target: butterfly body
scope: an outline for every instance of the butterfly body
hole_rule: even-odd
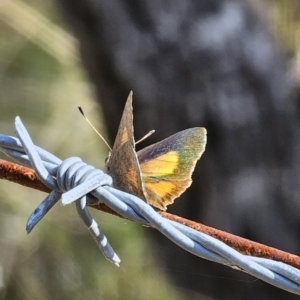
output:
[[[107,173],[112,176],[115,187],[119,189],[135,195],[161,210],[165,210],[167,205],[171,204],[181,194],[189,187],[192,181],[191,176],[197,161],[201,156],[205,149],[206,141],[206,132],[205,128],[198,127],[185,130],[175,134],[161,141],[136,152],[133,131],[132,91],[127,100],[121,120],[115,142],[110,156],[106,165]]]

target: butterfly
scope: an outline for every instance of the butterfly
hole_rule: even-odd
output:
[[[192,183],[191,176],[193,172],[197,161],[204,152],[206,144],[206,129],[201,127],[190,128],[177,133],[161,141],[151,145],[137,152],[135,150],[134,130],[133,127],[132,92],[130,92],[126,102],[114,144],[106,163],[106,171],[112,178],[114,187],[137,196],[160,210],[166,210],[168,204],[172,204],[176,198],[180,196]]]

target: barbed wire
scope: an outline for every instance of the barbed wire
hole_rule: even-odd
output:
[[[79,157],[72,157],[63,161],[41,148],[34,145],[19,117],[17,117],[15,123],[16,131],[20,139],[0,134],[0,150],[21,164],[34,169],[43,183],[52,191],[42,202],[30,216],[26,228],[28,234],[53,206],[61,199],[63,206],[75,202],[78,214],[86,225],[105,257],[115,264],[119,266],[120,260],[97,224],[88,211],[87,205],[96,205],[102,202],[118,214],[126,218],[144,225],[155,228],[176,244],[196,256],[226,265],[232,268],[243,271],[284,290],[300,295],[300,270],[285,263],[265,258],[246,255],[240,253],[219,240],[206,234],[174,221],[164,218],[145,202],[135,196],[126,193],[113,188],[111,177],[99,170],[84,163]]]

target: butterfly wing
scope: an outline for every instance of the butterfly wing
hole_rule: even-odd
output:
[[[113,186],[119,189],[137,196],[145,200],[144,191],[139,164],[135,150],[135,145],[133,127],[132,97],[132,92],[130,92],[126,102],[112,151],[106,164],[106,171],[113,179]]]
[[[175,134],[155,144],[149,146],[141,150],[137,153],[142,175],[142,180],[144,185],[146,198],[148,203],[162,210],[166,210],[166,206],[174,202],[174,199],[178,197],[189,187],[192,181],[191,177],[197,161],[201,156],[205,149],[206,141],[206,128],[191,128]]]

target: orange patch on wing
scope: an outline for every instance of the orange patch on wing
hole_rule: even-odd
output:
[[[127,129],[125,127],[122,133],[121,142],[120,144],[122,145],[127,142],[128,142],[129,138]]]
[[[159,156],[155,158],[148,161],[142,163],[140,166],[143,177],[149,177],[147,176],[156,177],[160,177],[164,175],[168,175],[173,174],[174,170],[178,168],[179,158],[178,153],[175,151],[170,151],[167,153]]]
[[[186,188],[190,186],[192,180],[188,179],[187,180],[177,181],[166,181],[150,182],[144,181],[145,189],[147,195],[147,199],[148,203],[162,210],[166,210],[166,206],[174,202],[174,199],[184,192]]]
[[[167,181],[163,181],[159,182],[152,182],[154,183],[147,182],[146,181],[145,186],[148,191],[149,189],[154,193],[158,195],[163,198],[167,195],[172,194],[172,192],[176,186],[176,185],[171,182]]]

